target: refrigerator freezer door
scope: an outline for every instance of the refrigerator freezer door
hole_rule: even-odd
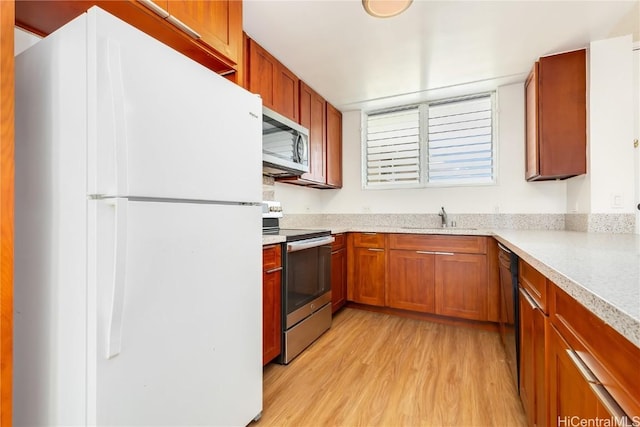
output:
[[[246,425],[262,411],[261,312],[262,303],[261,270],[260,208],[256,206],[233,206],[190,203],[134,202],[121,199],[116,201],[92,201],[97,227],[89,223],[90,238],[89,254],[95,268],[89,274],[89,313],[96,313],[97,328],[90,328],[89,341],[97,343],[88,358],[88,424],[112,425]],[[114,317],[120,317],[116,335],[120,342],[119,351],[107,357],[113,336]],[[124,237],[126,241],[126,260],[118,260],[122,242],[117,241]],[[114,272],[114,264],[125,271]]]
[[[90,168],[89,194],[250,202],[262,200],[261,189],[261,99],[256,96],[97,8],[88,11],[88,30],[89,120],[97,124],[89,130],[89,164],[96,169],[95,177]]]

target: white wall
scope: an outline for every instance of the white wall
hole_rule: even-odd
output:
[[[16,27],[14,31],[14,54],[17,55],[39,41],[41,38],[28,32]]]
[[[527,183],[524,178],[524,90],[523,83],[499,87],[497,93],[498,107],[497,122],[498,166],[498,184],[489,186],[433,188],[390,190],[363,190],[361,183],[361,140],[360,135],[361,111],[343,112],[343,188],[339,190],[323,190],[296,188],[287,184],[276,184],[275,197],[282,202],[284,211],[291,213],[437,213],[441,206],[454,213],[565,213],[567,192],[565,181]]]
[[[575,178],[569,181],[567,189],[567,211],[585,213],[634,213],[635,198],[633,133],[634,111],[632,48],[632,36],[626,36],[592,42],[589,49],[588,64],[588,174],[584,177]]]

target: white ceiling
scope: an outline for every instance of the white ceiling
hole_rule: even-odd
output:
[[[535,60],[544,55],[586,47],[590,41],[607,38],[623,19],[628,19],[630,13],[636,13],[638,0],[628,1],[443,1],[415,0],[406,12],[394,18],[376,19],[365,13],[360,0],[295,0],[283,1],[261,0],[244,0],[244,29],[248,34],[336,107],[343,111],[362,108],[373,109],[426,99],[435,99],[493,89],[501,84],[523,81]]]

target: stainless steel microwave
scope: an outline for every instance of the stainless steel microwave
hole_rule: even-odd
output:
[[[309,137],[309,132],[306,128],[279,114],[263,106],[262,146],[263,156],[263,174],[276,177],[299,176],[309,171],[308,151]]]

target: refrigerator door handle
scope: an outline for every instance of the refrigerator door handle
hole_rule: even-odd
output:
[[[127,242],[127,209],[128,203],[127,199],[117,198],[112,200],[115,206],[115,240],[114,249],[113,282],[111,306],[109,316],[107,336],[108,340],[107,345],[107,353],[106,357],[109,359],[114,357],[120,353],[122,342],[122,324],[125,292],[126,276]]]
[[[120,52],[120,46],[118,42],[112,39],[108,39],[107,44],[107,65],[108,83],[112,100],[113,127],[114,137],[115,181],[116,195],[119,196],[128,194],[128,178],[127,174],[128,164],[128,156],[126,124],[124,84]]]

